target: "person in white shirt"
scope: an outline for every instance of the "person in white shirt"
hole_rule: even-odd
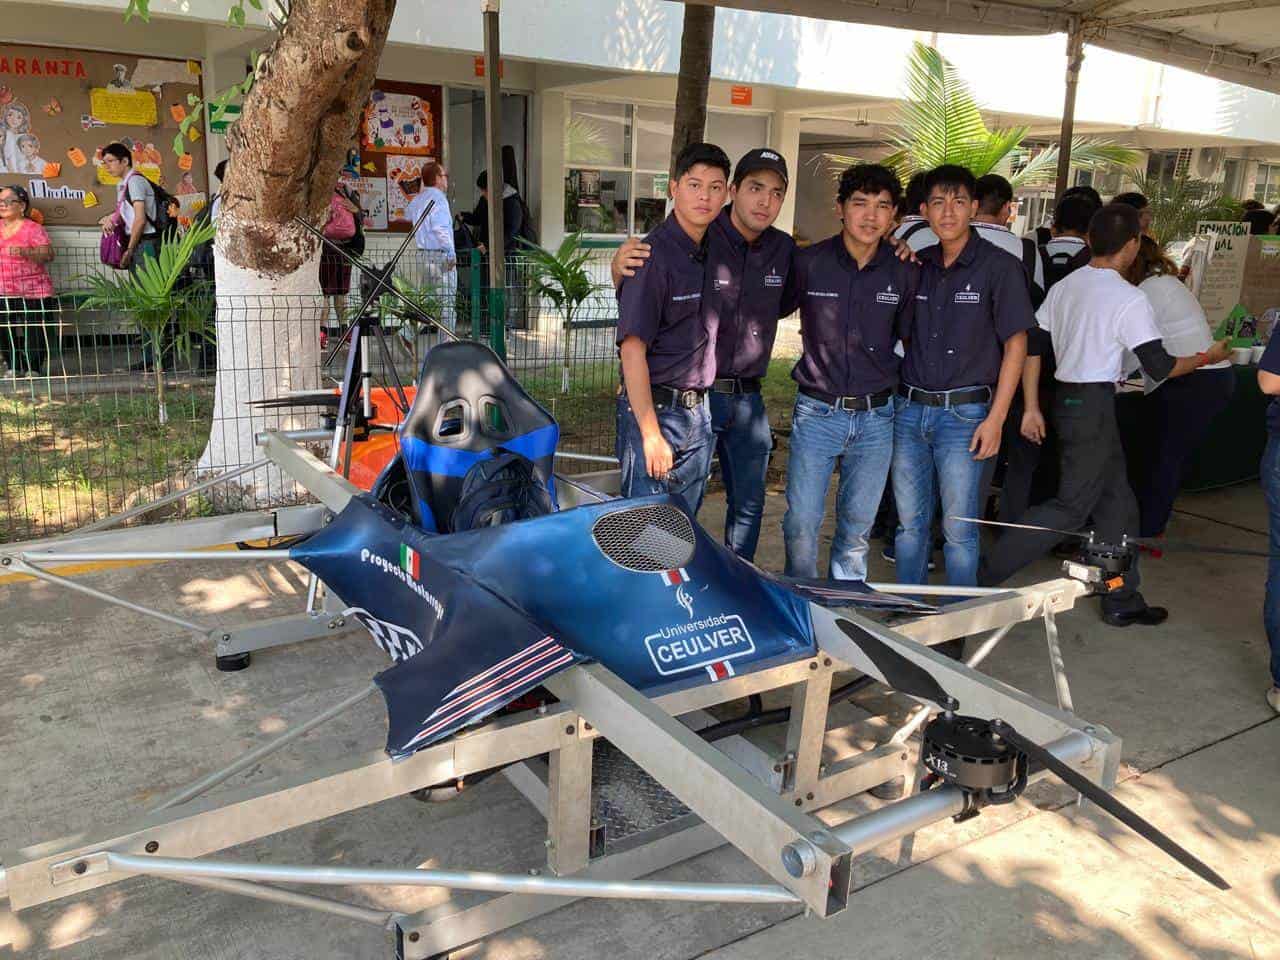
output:
[[[1038,307],[1045,297],[1044,267],[1040,252],[1034,239],[1016,236],[1008,227],[1012,212],[1013,190],[1011,182],[997,174],[987,174],[977,179],[978,211],[971,224],[981,238],[1008,252],[1022,263],[1028,278],[1028,285],[1033,305]]]
[[[1138,531],[1138,507],[1127,477],[1127,466],[1115,414],[1115,386],[1122,376],[1125,350],[1135,353],[1143,369],[1157,381],[1180,376],[1227,357],[1226,341],[1214,345],[1208,352],[1174,358],[1164,348],[1149,298],[1123,278],[1139,251],[1140,221],[1137,210],[1119,203],[1102,207],[1091,219],[1089,233],[1091,262],[1054,285],[1036,315],[1037,324],[1050,336],[1056,361],[1056,389],[1052,413],[1061,448],[1061,476],[1057,496],[1024,513],[1019,523],[1063,530],[1079,530],[1091,516],[1097,541],[1117,546]],[[978,577],[983,585],[997,585],[1052,547],[1061,538],[1058,534],[1015,528],[997,540]],[[1113,626],[1156,625],[1168,618],[1167,609],[1147,605],[1140,591],[1136,556],[1120,587],[1102,595],[1103,622]],[[1029,411],[1024,416],[1023,434],[1034,441],[1043,437],[1044,418]],[[1038,367],[1039,357],[1028,358],[1028,364]]]
[[[1170,517],[1187,461],[1209,431],[1212,421],[1226,408],[1235,389],[1235,375],[1228,360],[1207,365],[1185,377],[1172,380],[1156,380],[1144,369],[1144,437],[1149,449],[1144,472],[1135,489],[1140,513],[1139,533],[1143,537],[1161,536]],[[1141,237],[1139,252],[1125,277],[1149,298],[1165,349],[1176,356],[1210,351],[1213,343],[1206,314],[1198,301],[1179,278],[1177,267],[1165,255],[1159,244],[1148,236]]]
[[[447,169],[441,163],[431,163],[422,168],[423,188],[408,205],[406,215],[411,223],[417,223],[429,203],[434,202],[431,210],[418,226],[415,235],[416,246],[424,253],[426,283],[440,298],[441,323],[451,332],[455,331],[457,320],[457,285],[456,256],[451,212],[447,195],[449,180]]]
[[[927,198],[924,191],[924,181],[928,171],[921,171],[911,177],[904,190],[904,209],[908,212],[902,218],[891,234],[892,238],[906,243],[911,251],[915,252],[938,243],[938,238],[930,226],[927,219],[921,212]]]

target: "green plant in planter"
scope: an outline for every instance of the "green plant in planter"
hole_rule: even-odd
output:
[[[1144,170],[1134,169],[1129,171],[1127,178],[1134,184],[1134,189],[1147,197],[1152,217],[1150,236],[1163,245],[1174,241],[1189,239],[1194,233],[1198,221],[1239,221],[1243,211],[1241,203],[1223,192],[1223,184],[1182,175],[1169,180],[1147,176]]]
[[[592,256],[591,250],[583,247],[583,233],[577,232],[566,237],[554,253],[533,243],[520,239],[529,260],[531,288],[552,302],[561,316],[563,327],[563,354],[561,394],[569,393],[569,370],[572,353],[572,324],[575,313],[596,288],[586,265]]]
[[[211,286],[206,280],[181,287],[177,286],[196,248],[213,239],[216,227],[210,223],[191,227],[179,237],[167,236],[161,244],[156,258],[145,258],[131,271],[115,271],[108,275],[93,275],[80,278],[88,290],[81,309],[106,309],[124,313],[130,325],[140,331],[153,352],[158,418],[161,425],[168,422],[165,400],[164,359],[167,352],[186,360],[196,343],[209,337]]]

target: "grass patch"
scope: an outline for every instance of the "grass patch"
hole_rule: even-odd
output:
[[[159,425],[154,394],[145,391],[81,396],[70,399],[45,399],[17,396],[0,396],[0,540],[28,539],[67,530],[167,493],[185,483],[184,474],[199,456],[208,437],[212,417],[213,391],[211,384],[192,387],[172,386],[167,390],[168,424]],[[210,506],[193,499],[186,515],[206,514]]]

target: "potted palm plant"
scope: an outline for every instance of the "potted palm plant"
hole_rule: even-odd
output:
[[[197,247],[212,240],[216,229],[212,222],[190,226],[179,238],[168,234],[162,242],[156,258],[145,258],[133,270],[81,278],[89,289],[81,308],[120,311],[126,315],[128,322],[140,332],[153,353],[158,419],[162,425],[168,421],[165,399],[164,360],[167,351],[181,358],[189,357],[194,344],[208,337],[210,284],[203,280],[180,286],[184,272]]]
[[[547,298],[559,312],[563,328],[562,394],[569,393],[569,370],[572,353],[572,325],[575,314],[583,303],[595,290],[595,285],[586,266],[592,255],[591,250],[584,247],[582,232],[576,232],[566,237],[554,253],[528,241],[521,239],[529,261],[530,281],[535,292]]]

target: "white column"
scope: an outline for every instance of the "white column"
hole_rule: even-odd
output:
[[[797,113],[782,111],[776,111],[771,126],[771,146],[783,156],[787,164],[791,182],[783,205],[775,226],[786,233],[792,233],[794,229],[796,205],[796,194],[799,183],[799,153],[801,116]]]
[[[538,144],[540,151],[539,207],[540,221],[539,235],[543,246],[554,250],[564,238],[564,188],[565,96],[560,91],[547,91],[536,94],[541,102]]]

